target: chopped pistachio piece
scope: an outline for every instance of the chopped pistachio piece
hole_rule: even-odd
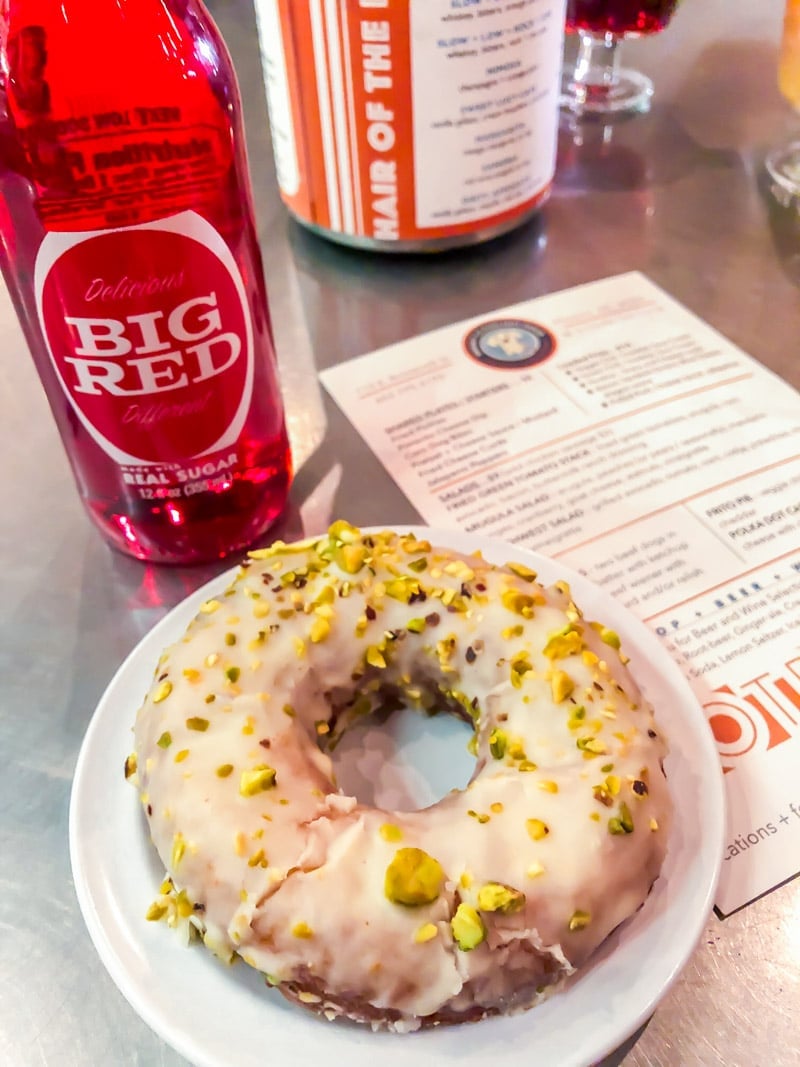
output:
[[[577,705],[573,707],[567,724],[569,729],[573,731],[581,727],[586,717],[586,710],[584,705]]]
[[[533,668],[527,652],[520,652],[510,660],[510,680],[514,688],[521,688],[524,675],[533,670]]]
[[[158,747],[165,749],[171,745],[172,741],[172,737],[170,731],[164,731],[158,739],[157,742]]]
[[[515,738],[509,742],[507,750],[509,756],[515,760],[522,760],[526,759],[526,754],[520,738]]]
[[[299,922],[294,924],[291,930],[292,936],[299,939],[310,939],[314,937],[314,932],[310,926],[305,922]]]
[[[450,923],[453,937],[458,948],[464,951],[471,951],[483,942],[486,936],[486,930],[482,920],[475,908],[468,904],[461,902],[458,907]]]
[[[276,773],[275,769],[266,765],[260,765],[250,770],[246,770],[241,773],[240,780],[240,795],[250,797],[274,787],[276,783]]]
[[[176,833],[173,840],[173,846],[171,856],[171,864],[173,868],[177,867],[185,854],[186,848],[186,844],[182,834]]]
[[[338,566],[347,574],[354,575],[360,571],[366,559],[367,553],[365,546],[350,543],[341,545],[334,553],[334,559]]]
[[[252,560],[266,560],[276,553],[277,550],[284,546],[283,542],[278,541],[268,548],[257,549],[248,551],[247,554],[248,558]]]
[[[621,646],[621,642],[618,634],[614,631],[605,627],[600,630],[600,637],[602,641],[614,649],[619,650]]]
[[[604,754],[608,751],[605,744],[599,739],[592,737],[580,738],[575,742],[578,749],[593,756]]]
[[[504,758],[508,745],[508,738],[506,733],[502,730],[496,728],[491,731],[489,738],[489,749],[494,759],[499,760]]]
[[[124,770],[125,778],[128,779],[137,773],[138,760],[136,752],[132,752],[125,760]]]
[[[580,652],[583,647],[583,640],[580,629],[570,623],[562,629],[551,634],[548,639],[542,651],[545,656],[552,660],[562,659]]]
[[[556,703],[561,703],[571,695],[575,688],[575,684],[572,678],[564,671],[558,670],[552,673],[551,680],[551,687],[553,699]]]
[[[588,912],[580,910],[576,910],[571,917],[568,924],[571,931],[579,931],[584,929],[590,924],[591,918],[590,914]]]
[[[402,848],[397,851],[394,858],[386,870],[384,888],[386,898],[395,903],[411,907],[415,907],[431,903],[439,897],[445,873],[438,861],[419,848]]]
[[[504,607],[513,613],[529,619],[533,617],[536,601],[534,597],[528,594],[522,593],[515,589],[505,589],[501,595],[501,601]]]
[[[621,802],[618,815],[609,819],[608,824],[608,831],[613,835],[620,835],[633,833],[634,829],[634,822],[630,810],[625,802]]]
[[[177,895],[175,899],[176,909],[178,916],[185,919],[189,917],[194,911],[193,905],[188,896],[185,890],[181,890]]]
[[[329,537],[334,540],[346,544],[350,544],[356,541],[360,536],[360,530],[356,527],[344,520],[338,520],[329,527],[328,532]]]
[[[216,776],[220,778],[226,778],[230,776],[234,769],[232,764],[228,763],[227,764],[223,764],[217,767],[216,772]]]
[[[499,883],[487,883],[481,887],[478,893],[478,908],[485,912],[499,912],[503,914],[511,914],[520,910],[525,904],[526,898],[524,893],[509,886]]]
[[[158,687],[152,697],[153,703],[156,704],[163,702],[172,693],[172,683],[166,679]]]
[[[537,818],[531,818],[526,821],[526,828],[529,835],[535,842],[543,839],[549,834],[549,827],[541,820]]]
[[[410,603],[413,597],[419,594],[420,588],[418,580],[414,579],[409,576],[402,576],[389,581],[386,585],[386,595],[393,599],[406,603]]]
[[[463,560],[457,559],[447,563],[444,567],[444,573],[458,578],[465,582],[473,581],[476,572]]]
[[[414,941],[419,944],[425,943],[434,939],[438,933],[438,928],[434,923],[430,922],[422,925],[414,934]]]
[[[199,732],[205,732],[209,726],[209,720],[205,718],[195,716],[187,719],[186,724],[187,729]]]
[[[310,641],[314,644],[323,642],[329,635],[331,630],[331,625],[329,620],[323,617],[317,617],[313,622],[310,633]]]
[[[379,827],[379,832],[384,841],[391,843],[396,843],[402,840],[403,835],[401,829],[396,825],[388,823],[384,823]]]
[[[505,567],[522,580],[530,583],[536,581],[538,576],[537,572],[522,564],[514,562],[508,562]]]
[[[366,660],[368,664],[377,668],[382,669],[386,667],[386,660],[378,646],[373,645],[368,647],[366,654]]]
[[[148,909],[145,916],[147,921],[159,921],[167,915],[168,911],[168,907],[165,903],[154,902]]]

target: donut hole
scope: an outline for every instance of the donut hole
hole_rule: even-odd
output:
[[[330,754],[338,786],[345,794],[354,796],[364,805],[399,811],[417,811],[435,803],[452,790],[465,788],[475,770],[476,758],[466,749],[474,730],[464,720],[446,712],[428,716],[404,707],[394,710],[379,710],[351,725]]]

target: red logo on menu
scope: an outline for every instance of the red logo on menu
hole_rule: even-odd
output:
[[[240,277],[211,247],[174,228],[152,226],[65,237],[65,248],[54,255],[38,285],[39,311],[48,347],[62,385],[78,416],[98,443],[119,462],[179,462],[223,445],[250,386],[250,334]]]
[[[734,688],[726,685],[715,689],[713,698],[705,703],[705,710],[722,759],[723,769],[726,773],[734,769],[737,760],[754,751],[768,751],[800,734],[800,656],[787,661],[780,673],[766,672]]]

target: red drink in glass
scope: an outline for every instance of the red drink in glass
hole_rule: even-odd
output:
[[[679,0],[567,0],[566,30],[579,36],[579,46],[574,60],[565,66],[562,82],[561,108],[575,117],[586,116],[605,117],[628,115],[649,110],[654,88],[651,79],[638,70],[621,67],[620,50],[625,38],[657,33],[665,28],[678,6]]]
[[[87,512],[112,545],[146,561],[185,563],[218,558],[253,541],[283,510],[290,480],[290,460],[251,198],[238,89],[230,57],[210,17],[199,0],[0,0],[0,264],[65,446]]]
[[[651,34],[664,29],[677,7],[679,0],[568,0],[566,22],[567,32],[584,31],[594,33],[609,33],[628,36]]]

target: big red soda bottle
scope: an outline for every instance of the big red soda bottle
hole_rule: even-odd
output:
[[[208,13],[198,0],[0,0],[0,262],[89,515],[113,545],[145,560],[184,563],[216,558],[252,542],[283,510],[290,480],[290,462],[253,215],[238,90],[230,57]]]

